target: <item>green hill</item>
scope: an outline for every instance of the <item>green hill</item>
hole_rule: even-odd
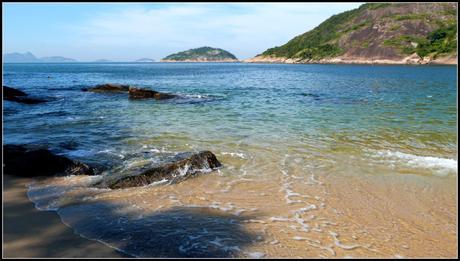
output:
[[[185,51],[172,54],[162,59],[161,61],[166,62],[172,61],[172,62],[176,61],[197,62],[219,62],[226,61],[224,62],[239,61],[234,55],[229,52],[222,49],[209,47],[199,47],[201,48],[192,49]]]
[[[429,61],[448,56],[456,58],[457,36],[457,5],[453,3],[371,3],[361,5],[359,8],[341,13],[331,17],[312,30],[296,37],[279,47],[270,48],[249,61],[268,60],[298,62],[306,62],[325,61],[337,58],[344,60],[370,60],[374,59],[398,61],[410,56],[414,59]]]

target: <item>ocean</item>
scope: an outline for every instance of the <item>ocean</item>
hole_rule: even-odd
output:
[[[62,221],[81,236],[102,242],[131,256],[146,257],[338,257],[454,256],[457,225],[456,217],[458,140],[457,131],[457,66],[335,65],[290,64],[198,63],[29,63],[31,64],[3,64],[3,85],[19,89],[33,96],[47,98],[50,102],[32,105],[3,101],[3,143],[45,147],[56,153],[98,167],[101,175],[59,177],[35,181],[29,185],[28,196],[38,209],[56,211]],[[97,189],[90,185],[108,176],[121,175],[165,162],[178,153],[211,150],[223,165],[220,169],[177,184],[155,184],[144,187],[119,190]],[[166,100],[129,100],[126,94],[84,93],[82,89],[104,83],[121,83],[176,94],[177,98]],[[446,243],[433,248],[423,237]]]

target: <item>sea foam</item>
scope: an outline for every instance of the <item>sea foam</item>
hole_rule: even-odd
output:
[[[435,174],[444,176],[449,174],[449,172],[453,172],[457,173],[457,160],[446,158],[435,157],[429,156],[421,156],[395,151],[376,151],[376,156],[385,158],[390,159],[397,160],[411,167],[420,168],[427,168],[435,170]]]

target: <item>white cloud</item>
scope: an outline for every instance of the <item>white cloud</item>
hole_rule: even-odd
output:
[[[275,3],[271,4],[186,4],[166,5],[155,8],[139,7],[125,9],[121,11],[101,13],[82,24],[69,29],[79,38],[77,45],[91,47],[93,54],[97,53],[102,57],[111,59],[132,60],[140,56],[160,59],[170,53],[206,45],[225,49],[233,53],[240,59],[251,57],[271,47],[283,44],[292,38],[313,28],[332,15],[355,8],[361,4],[357,3],[342,3],[338,4],[322,3],[298,3],[284,4]],[[114,54],[114,49],[119,51]]]

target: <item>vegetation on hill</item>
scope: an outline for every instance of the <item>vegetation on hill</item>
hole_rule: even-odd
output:
[[[376,56],[381,58],[387,56],[392,58],[405,56],[416,53],[421,57],[429,56],[435,58],[440,55],[456,53],[457,43],[457,6],[453,3],[371,3],[361,5],[359,8],[341,13],[331,17],[312,30],[296,37],[281,46],[268,49],[259,56],[291,58],[301,60],[319,60],[323,58],[345,55],[356,57],[369,57]]]
[[[237,60],[235,56],[229,52],[222,49],[209,47],[199,47],[201,48],[192,49],[170,55],[162,59],[165,60],[181,61],[188,60],[204,60],[215,61],[228,59]]]

